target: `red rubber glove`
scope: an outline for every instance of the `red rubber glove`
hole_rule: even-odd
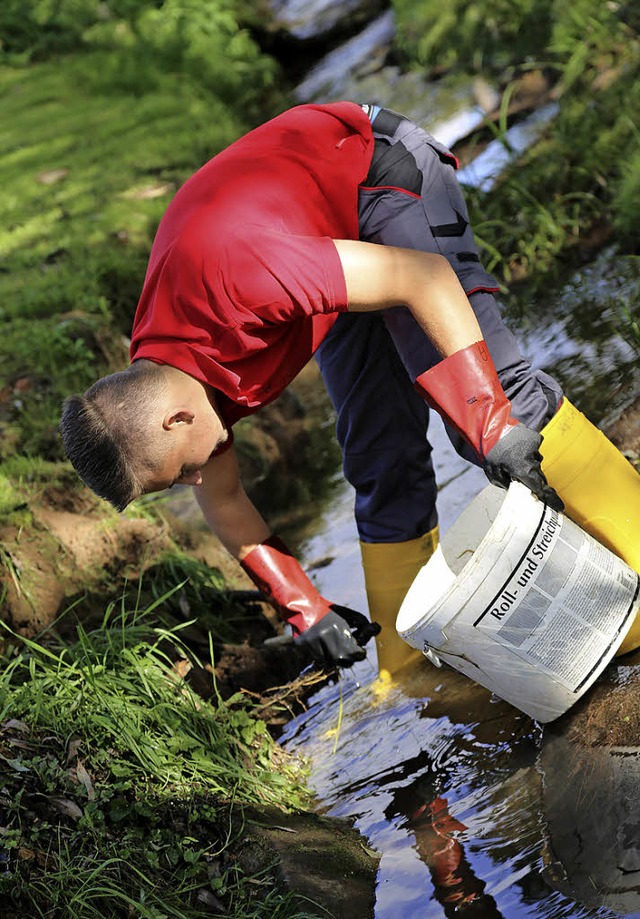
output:
[[[284,542],[278,537],[273,536],[254,548],[241,562],[243,568],[277,611],[283,620],[292,626],[295,644],[308,649],[313,658],[323,663],[351,666],[355,661],[364,659],[366,653],[362,646],[372,637],[380,631],[379,625],[372,623],[362,614],[330,602],[320,595]]]
[[[416,379],[416,388],[423,397],[475,450],[490,481],[506,489],[512,479],[520,481],[549,506],[559,511],[563,510],[563,503],[553,489],[548,485],[540,466],[542,458],[539,449],[542,442],[541,435],[515,420],[511,414],[511,404],[504,393],[485,341],[479,341],[449,356]]]

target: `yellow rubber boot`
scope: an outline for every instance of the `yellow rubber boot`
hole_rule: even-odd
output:
[[[382,680],[388,680],[393,674],[412,660],[422,657],[421,653],[402,640],[396,632],[395,624],[398,612],[408,590],[419,571],[430,558],[438,544],[438,527],[421,536],[412,540],[395,543],[360,543],[370,617],[381,625],[381,632],[376,638],[379,675]]]
[[[556,414],[542,430],[543,441],[541,451],[543,458],[542,468],[550,485],[555,489],[564,503],[566,514],[587,532],[625,561],[633,569],[640,572],[640,476],[631,464],[609,440],[580,412],[565,398]],[[634,622],[617,654],[624,654],[640,646],[640,614]]]

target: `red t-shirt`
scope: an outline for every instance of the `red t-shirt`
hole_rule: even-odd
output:
[[[358,187],[368,172],[373,146],[371,125],[361,107],[349,101],[324,105],[306,105],[293,108],[247,134],[209,161],[180,188],[164,215],[153,244],[144,285],[134,320],[130,353],[132,360],[143,358],[175,366],[219,391],[221,414],[229,425],[275,399],[308,361],[347,303],[344,277],[333,239],[358,239]]]

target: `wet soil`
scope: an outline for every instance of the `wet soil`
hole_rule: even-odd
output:
[[[640,398],[636,398],[627,408],[614,419],[610,419],[604,427],[610,439],[627,458],[637,466],[640,460]]]
[[[588,694],[555,725],[547,730],[551,733],[562,733],[570,743],[583,747],[636,748],[640,745],[640,709],[637,704],[640,675],[637,665],[640,661],[640,652],[635,651],[611,662],[605,673],[594,685]]]

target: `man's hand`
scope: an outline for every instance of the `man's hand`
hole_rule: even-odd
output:
[[[363,614],[332,603],[331,609],[315,624],[294,639],[294,645],[309,652],[313,659],[324,664],[335,664],[341,667],[350,667],[357,661],[365,659],[366,655],[363,645],[381,630],[377,623],[371,623]]]
[[[231,554],[240,560],[241,565],[259,589],[263,597],[273,605],[282,620],[291,625],[295,642],[319,662],[349,666],[366,655],[362,647],[380,628],[361,614],[331,603],[321,596],[281,539],[271,536],[267,525],[245,493],[240,478],[237,456],[233,447],[220,455],[211,458],[203,470],[203,484],[194,490],[206,520]]]
[[[481,340],[447,357],[417,378],[416,388],[426,401],[473,447],[490,481],[506,489],[512,479],[519,481],[531,490],[537,497],[556,510],[561,511],[564,506],[558,495],[548,484],[540,466],[542,458],[539,449],[542,442],[542,436],[519,422],[511,416],[511,405],[504,392],[485,342]]]
[[[510,481],[515,479],[520,482],[552,509],[561,512],[564,508],[563,503],[555,491],[549,486],[541,469],[542,456],[539,449],[543,439],[540,434],[521,424],[517,424],[509,429],[488,452],[484,459],[483,468],[489,480],[493,483],[504,488],[508,488]]]
[[[241,561],[242,566],[267,599],[277,610],[282,620],[291,625],[296,646],[309,652],[313,659],[321,663],[349,667],[366,656],[363,645],[380,630],[379,625],[370,622],[363,614],[329,602],[321,596],[282,540],[272,536],[251,550]]]

